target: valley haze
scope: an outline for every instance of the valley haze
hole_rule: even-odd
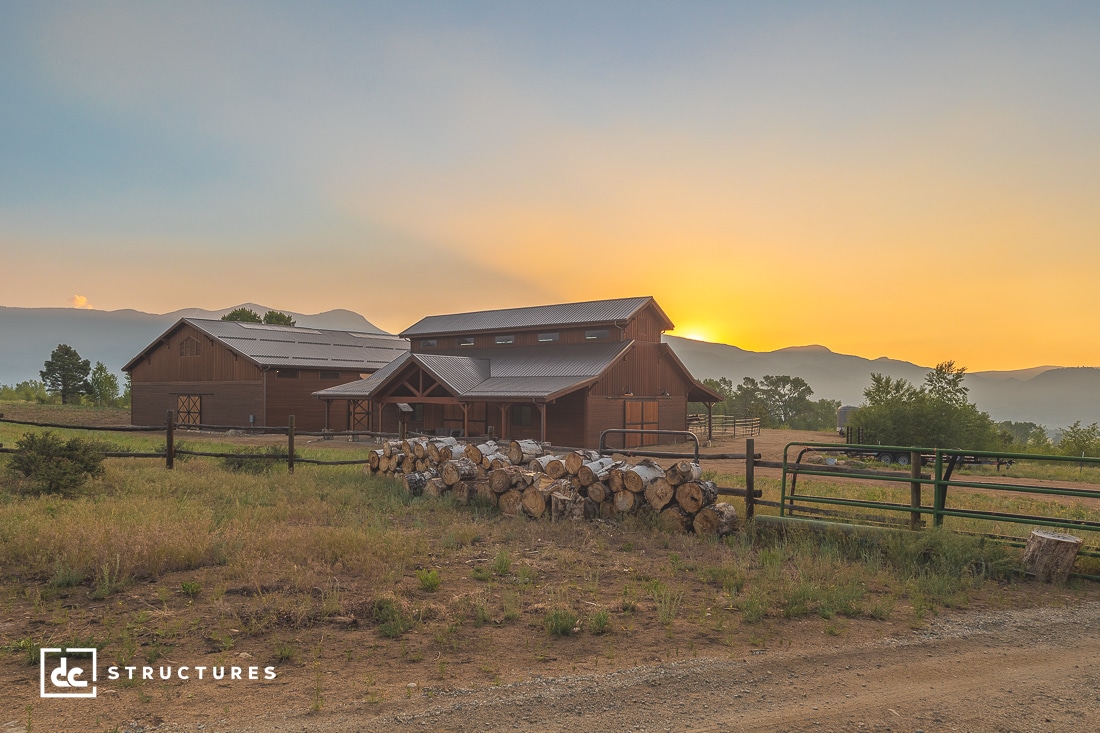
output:
[[[240,306],[262,314],[269,310],[283,310],[253,303],[212,311],[192,307],[163,314],[151,314],[131,309],[108,311],[71,308],[40,308],[0,307],[0,385],[36,379],[51,351],[60,343],[68,344],[93,363],[101,361],[114,372],[182,317],[217,318]],[[874,359],[836,353],[821,345],[790,347],[768,352],[753,352],[733,346],[666,335],[664,339],[697,379],[726,377],[736,385],[745,377],[759,379],[766,375],[801,376],[814,390],[813,399],[837,399],[843,404],[859,405],[873,371],[919,384],[934,365],[920,365],[885,357]],[[972,400],[995,420],[1031,421],[1055,430],[1079,420],[1086,424],[1100,421],[1100,369],[1089,367],[1064,367],[1045,365],[1023,370],[968,372],[965,382]],[[380,333],[384,332],[358,313],[340,309],[317,314],[290,313],[299,326]]]

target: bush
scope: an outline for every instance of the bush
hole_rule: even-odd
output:
[[[29,479],[40,493],[68,493],[82,486],[89,478],[101,476],[104,472],[102,455],[111,447],[105,443],[78,438],[65,440],[50,431],[39,433],[25,433],[16,443],[17,451],[9,461],[9,469]]]
[[[286,460],[287,454],[281,446],[275,445],[264,447],[248,447],[237,450],[233,454],[222,459],[224,468],[231,471],[255,474],[261,474],[270,471],[278,459]]]
[[[573,634],[578,621],[577,615],[570,610],[566,609],[557,609],[548,613],[545,619],[545,626],[548,632],[554,636],[568,636]]]

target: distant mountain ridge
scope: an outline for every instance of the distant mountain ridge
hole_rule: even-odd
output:
[[[826,398],[840,400],[843,404],[860,405],[872,371],[920,385],[931,367],[883,357],[874,359],[834,353],[826,347],[817,345],[785,348],[770,352],[752,352],[732,346],[665,336],[665,340],[697,379],[727,377],[736,385],[745,377],[761,378],[765,375],[785,375],[802,377],[813,389],[815,399]],[[1030,421],[1052,428],[1065,427],[1078,420],[1086,424],[1100,421],[1100,369],[1091,367],[1066,368],[1046,365],[1022,370],[967,373],[964,383],[969,389],[970,400],[996,420]]]
[[[216,310],[189,308],[162,314],[151,314],[131,309],[108,311],[68,308],[24,308],[0,306],[0,384],[12,384],[31,379],[37,379],[45,361],[58,344],[65,343],[76,349],[82,357],[92,362],[101,361],[113,372],[120,373],[121,367],[178,320],[185,317],[217,319],[239,307],[249,308],[262,316],[269,310],[280,310],[295,319],[297,325],[315,328],[376,333],[385,333],[360,315],[348,310],[339,309],[317,314],[302,314],[252,303]]]
[[[275,309],[291,315],[301,327],[385,333],[358,313],[340,309],[317,314],[301,314],[250,302],[218,310],[187,308],[163,314],[151,314],[129,309],[106,311],[65,308],[24,308],[0,306],[0,385],[38,378],[44,362],[59,342],[71,345],[85,358],[103,363],[115,372],[180,318],[217,318],[241,306],[262,314]],[[726,377],[736,384],[747,376],[759,379],[768,374],[802,377],[813,389],[815,398],[837,399],[843,403],[858,405],[874,371],[920,384],[931,367],[884,357],[874,359],[835,353],[821,345],[789,347],[770,352],[753,352],[734,346],[667,336],[663,337],[697,379]],[[1066,368],[1047,365],[1022,370],[975,372],[965,377],[972,401],[997,420],[1033,421],[1051,428],[1065,427],[1075,421],[1100,422],[1100,368]]]

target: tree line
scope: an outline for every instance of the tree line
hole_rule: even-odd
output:
[[[871,383],[863,392],[863,402],[849,418],[848,425],[861,429],[865,444],[994,451],[1100,457],[1100,424],[1082,425],[1081,420],[1061,429],[1059,439],[1053,442],[1047,427],[1031,422],[995,421],[969,399],[969,390],[964,382],[967,368],[946,360],[929,371],[920,385],[878,373],[870,374]],[[715,406],[714,412],[742,418],[760,418],[763,427],[815,430],[830,430],[835,427],[840,401],[825,399],[811,400],[814,390],[800,377],[768,375],[759,380],[747,376],[736,387],[729,378],[703,380],[705,385],[722,395],[724,400]]]

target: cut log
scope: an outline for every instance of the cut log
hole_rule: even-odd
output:
[[[465,481],[460,481],[450,486],[450,494],[458,504],[467,504],[472,493],[470,483]]]
[[[488,480],[493,491],[498,494],[502,493],[515,486],[520,482],[525,480],[526,476],[532,475],[519,466],[507,466],[494,469],[489,474]],[[526,486],[527,482],[522,485]]]
[[[612,504],[616,512],[621,513],[629,513],[635,510],[640,503],[639,496],[632,492],[625,490],[613,494],[612,500]]]
[[[568,474],[576,475],[583,465],[592,461],[598,460],[600,457],[599,452],[588,450],[582,451],[574,451],[566,454],[564,461],[565,469]]]
[[[675,495],[675,487],[664,478],[660,478],[647,486],[644,493],[647,502],[655,511],[661,511],[671,502]]]
[[[408,441],[414,455],[419,459],[425,459],[428,455],[428,438],[419,437]]]
[[[1041,582],[1065,584],[1082,543],[1081,538],[1048,530],[1033,530],[1026,545],[1022,560],[1025,567]]]
[[[718,494],[716,483],[709,481],[690,481],[677,486],[675,494],[677,504],[687,512],[693,514],[699,511],[703,508],[716,502]]]
[[[423,496],[436,497],[442,496],[444,492],[448,491],[451,488],[440,478],[436,477],[429,480],[423,490]]]
[[[523,493],[515,489],[511,489],[499,495],[498,501],[498,505],[502,514],[514,517],[519,515],[522,510],[522,505]]]
[[[658,479],[664,478],[665,472],[658,464],[648,459],[642,459],[637,465],[623,469],[623,484],[626,489],[637,494],[643,493],[648,485]]]
[[[551,460],[547,461],[545,465],[545,471],[551,478],[556,479],[562,478],[568,474],[563,456],[551,456]]]
[[[412,473],[416,471],[416,459],[414,455],[410,454],[406,454],[400,465],[400,470],[404,473]]]
[[[676,505],[671,505],[660,511],[658,518],[658,525],[667,531],[685,533],[691,529],[692,525],[692,516]]]
[[[693,528],[697,535],[714,536],[722,537],[734,533],[737,528],[737,516],[735,508],[731,504],[720,502],[709,506],[705,507],[695,514],[693,521]]]
[[[380,462],[383,456],[381,448],[368,452],[368,466],[372,472],[376,472],[379,470]]]
[[[588,486],[596,482],[606,478],[610,469],[615,463],[614,459],[610,457],[604,457],[585,464],[576,472],[582,486]]]
[[[623,478],[624,471],[631,466],[624,462],[620,462],[610,467],[606,482],[611,492],[617,492],[622,491],[624,487]]]
[[[523,489],[521,503],[524,511],[533,518],[539,518],[546,512],[550,500],[550,496],[554,493],[555,488],[552,484],[545,488],[541,488],[537,485],[533,484]]]
[[[488,504],[496,505],[498,502],[498,496],[491,488],[487,479],[485,480],[477,480],[470,482],[471,490],[471,497]]]
[[[513,465],[520,465],[528,462],[541,455],[543,451],[541,444],[533,440],[512,440],[508,447],[507,454]]]
[[[464,457],[445,462],[440,468],[440,474],[446,484],[453,487],[461,481],[472,480],[476,478],[478,474],[478,466],[469,459]]]
[[[410,473],[405,475],[402,480],[406,492],[411,496],[421,496],[430,479],[438,477],[434,469],[433,471],[417,472]]]
[[[401,441],[385,441],[382,446],[383,455],[387,458],[389,458],[396,452],[400,451],[401,447]]]
[[[550,496],[551,516],[552,521],[567,520],[577,521],[584,519],[584,497],[572,492],[567,493],[560,491],[555,491]]]
[[[497,468],[507,465],[512,465],[511,461],[505,453],[498,452],[483,457],[480,465],[487,470],[491,470]]]
[[[480,464],[482,460],[486,455],[490,455],[499,452],[499,447],[496,442],[491,440],[484,443],[477,445],[471,443],[466,445],[464,452],[466,457],[476,464]]]
[[[598,504],[603,502],[609,497],[611,493],[607,485],[603,482],[598,481],[587,486],[587,492],[585,496]]]
[[[555,460],[560,461],[560,457],[550,454],[546,454],[534,458],[527,462],[529,470],[538,472],[549,473],[547,467],[550,462]]]
[[[698,481],[701,477],[701,468],[698,463],[695,463],[688,460],[682,460],[675,463],[665,471],[665,479],[674,486],[690,481]]]
[[[457,444],[457,439],[450,437],[443,437],[439,438],[434,438],[428,441],[427,448],[428,455],[432,460],[438,464],[451,459],[450,448]],[[445,458],[441,456],[441,449],[445,446],[449,450]]]

